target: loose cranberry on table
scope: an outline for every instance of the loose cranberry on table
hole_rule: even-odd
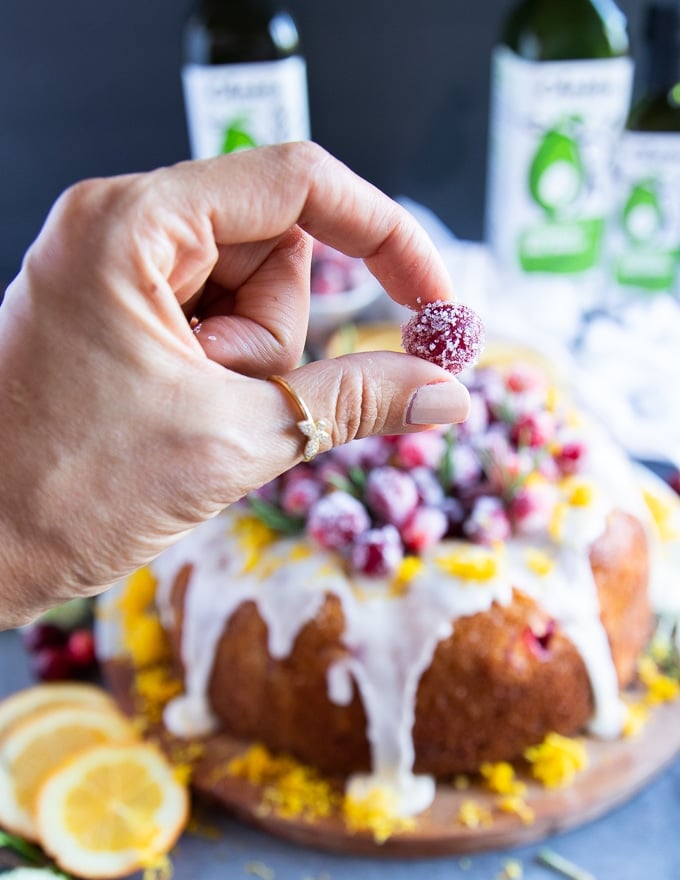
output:
[[[39,622],[20,631],[23,643],[30,657],[30,665],[34,676],[40,681],[52,681],[73,679],[89,675],[96,667],[96,652],[93,632],[88,626],[71,630],[52,624]]]

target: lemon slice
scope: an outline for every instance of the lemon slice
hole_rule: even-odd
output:
[[[35,806],[38,793],[43,782],[60,762],[81,750],[96,744],[117,740],[132,741],[138,738],[132,724],[120,714],[88,706],[55,706],[34,713],[24,720],[15,724],[0,743],[0,825],[30,840],[37,840],[37,830],[34,819]]]
[[[98,686],[81,683],[55,683],[37,685],[25,689],[6,698],[0,702],[0,742],[14,725],[26,719],[36,712],[52,706],[73,706],[77,705],[90,706],[104,710],[118,711],[112,698]]]
[[[2,880],[51,880],[55,880],[59,876],[49,869],[31,868],[19,867],[8,872],[2,873]]]
[[[1,875],[3,880],[51,880],[56,880],[57,876],[54,872],[47,869],[39,868],[16,868]]]
[[[155,864],[172,847],[187,823],[189,804],[187,790],[175,778],[171,767],[160,751],[150,744],[101,744],[82,752],[63,763],[49,778],[40,791],[36,815],[41,843],[62,869],[76,875],[91,878],[112,878],[126,875],[142,867]]]

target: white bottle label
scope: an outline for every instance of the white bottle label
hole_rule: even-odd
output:
[[[611,226],[611,253],[614,278],[621,287],[647,293],[680,291],[678,287],[680,280],[680,134],[626,132],[622,138],[617,157],[616,170],[618,198]]]
[[[629,58],[557,62],[533,62],[522,59],[505,46],[494,51],[487,208],[487,236],[501,267],[525,273],[550,273],[568,276],[592,270],[600,261],[606,219],[611,212],[613,179],[612,167],[615,150],[629,110],[633,68]]]
[[[305,63],[303,58],[295,56],[284,59],[268,62],[220,65],[185,64],[182,77],[192,157],[201,159],[260,145],[308,139],[310,135]]]

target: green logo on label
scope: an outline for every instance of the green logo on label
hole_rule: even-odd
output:
[[[520,263],[524,271],[570,274],[588,270],[597,263],[603,238],[604,222],[602,218],[579,218],[577,208],[585,189],[586,173],[577,136],[577,126],[581,121],[579,117],[569,117],[558,126],[545,132],[541,138],[530,165],[528,182],[530,194],[534,201],[546,213],[545,221],[523,231],[519,238],[519,251]]]
[[[546,131],[542,139],[531,163],[529,175],[529,186],[532,197],[546,212],[550,217],[554,217],[577,200],[582,191],[585,175],[581,154],[575,139],[567,135],[562,128]]]
[[[658,240],[666,222],[659,198],[659,182],[652,178],[634,183],[622,211],[620,221],[628,242],[627,250],[618,257],[615,266],[615,278],[624,287],[634,287],[651,293],[672,291],[675,285],[680,253],[676,250],[662,247]]]
[[[237,117],[229,122],[223,133],[221,152],[222,154],[231,153],[241,150],[249,149],[258,146],[257,142],[247,130],[246,126],[248,121],[246,117]]]

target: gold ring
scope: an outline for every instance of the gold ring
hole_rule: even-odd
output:
[[[315,420],[305,402],[285,378],[278,375],[271,375],[268,380],[280,386],[297,407],[302,419],[296,422],[297,427],[307,439],[303,453],[303,461],[310,462],[318,453],[330,448],[332,442],[330,433],[331,427],[330,422],[325,419]]]

